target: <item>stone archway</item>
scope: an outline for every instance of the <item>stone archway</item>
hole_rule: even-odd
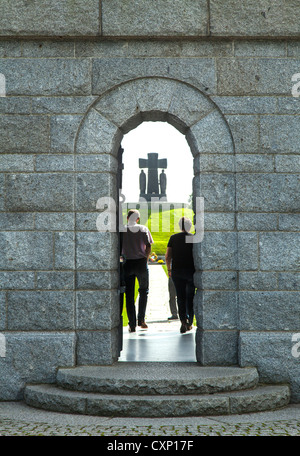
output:
[[[77,211],[86,212],[96,225],[96,203],[99,197],[109,197],[118,200],[116,180],[118,169],[117,155],[122,136],[144,121],[167,121],[185,135],[194,158],[194,172],[193,191],[194,197],[205,197],[205,231],[203,243],[193,244],[196,269],[195,282],[198,289],[195,299],[195,312],[198,326],[196,336],[196,360],[204,365],[215,364],[221,365],[238,364],[238,308],[236,272],[238,268],[237,259],[235,170],[234,144],[227,123],[216,105],[199,90],[178,80],[156,77],[131,80],[117,86],[102,94],[90,107],[79,127],[75,143],[75,159]],[[76,233],[76,270],[77,284],[85,283],[85,289],[78,287],[76,314],[85,316],[77,320],[77,364],[110,364],[118,359],[118,320],[119,314],[117,233],[110,232],[102,233],[94,231]],[[97,286],[88,288],[98,273]],[[225,220],[231,226],[225,232],[222,226]],[[76,166],[81,161],[80,172]]]

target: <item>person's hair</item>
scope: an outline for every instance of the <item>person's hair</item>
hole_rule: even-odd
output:
[[[192,224],[191,220],[187,217],[182,217],[179,221],[179,225],[180,229],[186,231],[184,232],[189,232],[191,230]]]
[[[127,217],[128,221],[132,222],[136,222],[140,217],[140,212],[136,209],[130,209],[128,212]]]

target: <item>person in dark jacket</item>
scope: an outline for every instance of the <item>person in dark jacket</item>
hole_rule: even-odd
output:
[[[195,270],[193,256],[193,243],[186,242],[186,237],[193,235],[189,233],[193,224],[190,219],[186,217],[182,217],[179,221],[180,232],[171,236],[169,240],[165,257],[168,270],[169,277],[172,277],[176,289],[178,310],[181,325],[180,332],[184,333],[192,328],[193,319],[194,317],[193,302],[195,291],[193,277]]]

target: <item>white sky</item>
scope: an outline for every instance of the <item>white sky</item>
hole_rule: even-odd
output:
[[[140,172],[139,163],[139,158],[147,158],[147,153],[154,152],[159,154],[158,158],[167,159],[167,168],[165,171],[167,178],[167,187],[166,192],[168,202],[176,202],[183,203],[188,201],[188,197],[192,192],[193,166],[193,161],[192,154],[184,135],[169,124],[165,122],[144,122],[124,136],[121,145],[124,149],[123,158],[124,167],[123,174],[123,187],[122,192],[125,196],[127,202],[138,202],[139,196],[139,176]],[[147,169],[144,170],[147,175]],[[162,171],[159,169],[158,174]]]

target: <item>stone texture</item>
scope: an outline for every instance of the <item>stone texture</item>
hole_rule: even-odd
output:
[[[277,274],[274,272],[260,272],[262,271],[255,272],[250,271],[244,272],[243,271],[239,273],[239,286],[240,290],[249,290],[254,291],[263,290],[261,291],[270,290],[277,290]]]
[[[187,0],[183,3],[182,1],[178,0],[173,1],[171,5],[163,0],[149,0],[146,2],[123,0],[102,0],[102,27],[104,36],[164,36],[205,36],[207,33],[208,9],[206,0]]]
[[[235,290],[237,286],[237,273],[234,271],[205,271],[201,272],[197,271],[194,275],[194,282],[196,287],[206,290],[214,289],[215,290]]]
[[[281,272],[279,273],[278,274],[278,286],[279,290],[284,290],[299,291],[300,289],[300,274],[299,272],[291,273],[287,273]]]
[[[78,270],[108,270],[117,269],[117,242],[116,233],[108,233],[110,232],[102,233],[80,232],[76,234],[76,266]]]
[[[300,30],[297,18],[299,14],[299,3],[295,0],[289,0],[287,1],[281,0],[274,2],[270,0],[250,0],[246,2],[241,2],[238,0],[230,0],[225,2],[222,0],[210,0],[210,28],[212,36],[246,36],[250,37],[281,36],[298,36]]]
[[[32,230],[34,227],[34,217],[32,213],[19,213],[0,213],[0,230],[10,231],[27,230]]]
[[[298,248],[300,237],[300,233],[288,233],[282,232],[280,233],[264,233],[260,234],[259,247],[260,245],[260,264],[261,270],[285,271],[299,270],[300,262],[300,253]]]
[[[1,153],[45,153],[49,151],[49,123],[48,118],[44,116],[8,115],[0,115],[0,141]],[[24,132],[31,132],[29,134],[24,135]]]
[[[297,116],[287,115],[274,115],[270,116],[261,116],[260,123],[261,136],[260,140],[261,146],[262,153],[287,154],[299,154],[299,145],[300,137],[298,125],[299,125],[299,119]],[[295,168],[293,172],[299,172],[299,156],[290,159],[290,163],[293,159]],[[279,169],[276,170],[280,172],[280,163],[283,163],[284,157],[276,162],[276,165],[279,164]],[[286,166],[289,161],[285,158]],[[287,170],[290,172],[291,168]]]
[[[300,391],[298,378],[299,364],[299,358],[295,358],[292,354],[292,347],[296,344],[292,340],[293,333],[288,331],[269,331],[265,332],[261,331],[250,332],[241,330],[240,339],[241,352],[240,361],[241,366],[252,366],[256,364],[262,382],[291,383],[291,402],[299,402],[300,396]]]
[[[1,372],[0,385],[0,400],[19,400],[23,398],[23,392],[26,382],[53,382],[55,379],[57,367],[61,365],[74,366],[74,361],[75,337],[74,333],[65,334],[63,333],[45,333],[18,332],[14,333],[5,333],[7,345],[6,358],[0,358],[0,366]]]
[[[206,290],[201,293],[197,293],[194,301],[195,311],[198,316],[201,329],[206,330],[222,330],[235,329],[237,325],[237,320],[238,314],[236,293],[231,291],[206,291]]]
[[[236,268],[237,242],[236,233],[228,232],[205,232],[203,240],[201,244],[194,244],[194,260],[196,264],[196,267],[205,270],[224,270],[228,269],[231,270]]]
[[[147,59],[139,58],[103,58],[99,59],[95,58],[93,61],[93,88],[92,92],[94,95],[99,94],[112,87],[130,80],[142,77],[163,77],[177,80],[191,84],[203,91],[207,94],[214,93],[216,89],[215,76],[215,64],[213,59],[209,58],[194,59],[192,58],[168,58],[170,59],[156,58]]]
[[[100,271],[102,272],[96,271],[80,271],[76,273],[76,289],[97,290],[102,289],[100,290],[109,289],[114,289],[118,288],[119,284],[119,277],[117,271]]]
[[[75,236],[73,232],[59,232],[54,234],[54,240],[55,251],[54,256],[54,265],[55,269],[59,270],[70,269],[74,269],[75,265]]]
[[[7,328],[10,330],[22,330],[26,331],[43,330],[61,331],[74,329],[74,313],[73,292],[69,291],[23,291],[17,292],[9,291],[7,294]]]
[[[233,173],[203,173],[201,176],[197,175],[194,179],[193,185],[194,195],[200,196],[204,198],[204,205],[205,211],[214,212],[229,212],[234,211],[235,205],[235,177]],[[198,190],[199,195],[196,194]]]
[[[239,232],[238,235],[238,264],[240,270],[256,270],[258,267],[258,237],[257,233],[247,232]]]
[[[81,291],[76,293],[76,325],[78,330],[110,330],[118,324],[119,320],[119,314],[114,310],[115,304],[118,300],[118,295],[117,290],[102,290],[100,291]]]
[[[1,255],[0,266],[1,270],[20,270],[51,269],[53,265],[53,242],[51,233],[27,232],[12,232],[0,232],[0,248],[2,253]]]
[[[279,100],[275,97],[271,96],[267,97],[261,96],[254,96],[213,96],[212,99],[224,114],[264,114],[277,113],[277,106],[281,98]]]
[[[101,364],[108,365],[113,364],[117,360],[118,354],[118,332],[116,328],[110,331],[78,331],[77,334],[78,337],[77,342],[77,365],[97,365]]]
[[[239,211],[244,212],[299,212],[299,198],[298,198],[300,179],[299,175],[269,174],[250,174],[240,173],[237,177],[237,207]]]
[[[241,154],[249,153],[256,154],[259,152],[259,117],[254,115],[227,115],[226,118],[229,124],[230,129],[232,134],[236,153]]]
[[[216,331],[200,330],[198,327],[196,334],[196,349],[197,361],[206,366],[212,365],[217,366],[229,366],[237,364],[237,357],[238,337],[237,332],[228,330],[224,331]]]
[[[0,271],[0,289],[8,290],[21,289],[35,289],[35,276],[34,272],[27,272],[19,271],[21,272],[9,271]]]
[[[279,230],[290,231],[300,231],[300,216],[299,212],[298,214],[294,213],[296,214],[279,214],[279,220],[278,224],[279,226]]]
[[[296,156],[290,155],[279,155],[275,157],[275,167],[277,172],[289,173],[290,172],[295,173],[299,173],[300,171],[300,155],[294,155]]]
[[[76,180],[76,197],[75,206],[78,211],[96,211],[96,204],[99,198],[106,197],[110,197],[115,198],[117,189],[116,180],[115,175],[108,173],[78,173]]]
[[[34,171],[34,156],[32,155],[15,154],[0,154],[0,171],[7,172],[11,172],[18,171],[20,172],[25,171]]]
[[[51,134],[51,142],[50,146],[51,152],[58,153],[70,153],[74,152],[75,139],[78,128],[80,123],[82,119],[82,116],[64,115],[59,115],[57,116],[52,116],[51,119],[50,136]]]
[[[277,229],[277,220],[278,218],[277,214],[263,213],[243,213],[237,213],[237,224],[240,231],[272,231]]]
[[[240,293],[239,305],[240,311],[240,320],[241,330],[274,331],[295,331],[299,330],[299,312],[297,303],[299,302],[299,293],[292,293],[281,291],[245,292]]]
[[[1,12],[0,27],[2,36],[34,36],[38,35],[43,36],[85,36],[98,35],[100,30],[99,19],[99,4],[98,0],[89,0],[89,2],[82,0],[74,0],[71,2],[65,2],[41,0],[37,2],[25,2],[18,0],[13,3],[9,0],[3,0],[1,7]]]
[[[12,174],[7,177],[7,189],[6,208],[11,211],[54,211],[52,212],[73,210],[74,198],[74,179],[72,174],[58,173],[60,174],[44,173],[27,174]]]
[[[59,96],[90,95],[91,85],[90,64],[86,59],[58,58],[45,58],[41,59],[37,58],[27,58],[15,59],[3,59],[1,62],[1,71],[5,76],[8,82],[6,94],[10,96],[13,95],[18,96],[22,95],[37,96]]]
[[[6,327],[6,293],[2,291],[0,291],[0,330],[4,330]]]
[[[42,213],[35,213],[35,226],[36,230],[56,231],[60,231],[73,230],[74,228],[74,214],[66,212],[56,213],[55,212],[49,213],[46,212]]]
[[[236,96],[267,95],[271,96],[280,95],[290,95],[292,86],[291,79],[292,75],[299,72],[299,62],[297,59],[279,58],[259,58],[253,59],[252,58],[217,58],[218,95]]]
[[[36,156],[36,172],[65,172],[74,171],[75,166],[74,165],[74,157],[70,155],[65,155],[61,154],[53,155],[44,154],[42,155]]]
[[[36,274],[36,290],[74,290],[74,273],[71,271],[38,271]]]

